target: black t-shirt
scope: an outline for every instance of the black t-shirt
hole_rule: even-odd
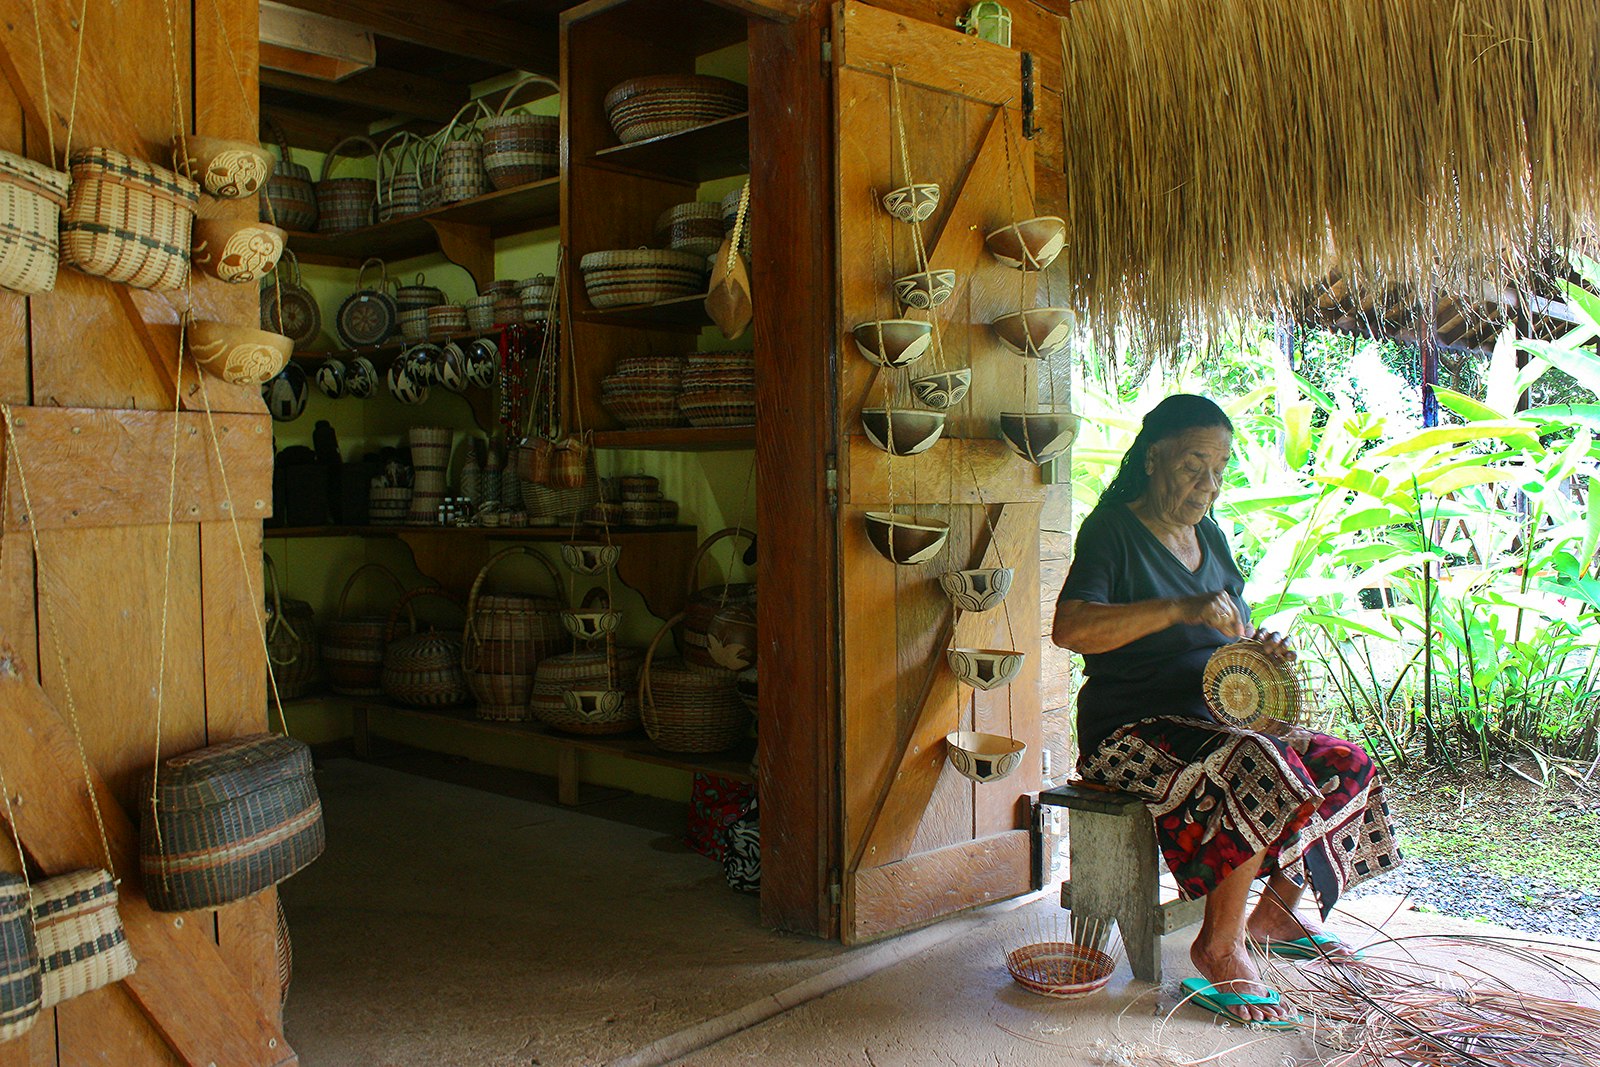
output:
[[[1244,582],[1221,530],[1209,516],[1195,527],[1203,558],[1197,570],[1190,572],[1124,503],[1101,504],[1084,521],[1078,536],[1072,566],[1058,599],[1103,604],[1117,604],[1228,591],[1247,624],[1249,610],[1242,597]],[[1116,728],[1154,716],[1173,715],[1213,720],[1203,698],[1202,676],[1211,653],[1232,639],[1211,626],[1178,624],[1148,635],[1112,651],[1084,656],[1086,680],[1078,697],[1079,752],[1088,757]]]

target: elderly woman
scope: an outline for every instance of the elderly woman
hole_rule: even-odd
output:
[[[1144,797],[1152,811],[1162,852],[1185,897],[1205,897],[1204,920],[1190,955],[1203,979],[1185,979],[1184,988],[1199,1004],[1237,1021],[1287,1027],[1296,1021],[1278,994],[1262,985],[1246,941],[1277,955],[1347,961],[1355,955],[1335,937],[1294,913],[1308,879],[1326,917],[1342,890],[1395,865],[1399,860],[1372,760],[1357,745],[1297,728],[1280,737],[1226,727],[1213,720],[1202,694],[1202,672],[1215,649],[1244,636],[1255,637],[1281,662],[1295,657],[1281,636],[1252,628],[1241,575],[1222,532],[1210,514],[1232,454],[1232,423],[1217,405],[1201,396],[1169,396],[1147,415],[1117,474],[1081,527],[1071,569],[1060,595],[1052,632],[1055,643],[1084,655],[1086,680],[1079,695],[1080,771],[1085,778]],[[1258,875],[1268,880],[1256,906],[1246,915],[1248,892]]]

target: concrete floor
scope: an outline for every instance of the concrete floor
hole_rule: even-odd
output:
[[[1072,1004],[1038,997],[1010,981],[1003,950],[1038,938],[1061,918],[1053,893],[977,911],[890,941],[852,949],[760,929],[755,899],[726,889],[718,866],[677,843],[683,809],[621,797],[576,813],[547,805],[537,779],[424,759],[400,765],[473,783],[476,789],[340,759],[317,772],[329,823],[329,853],[283,889],[296,948],[296,976],[286,1011],[288,1035],[306,1067],[406,1067],[413,1064],[509,1067],[605,1064],[610,1067],[800,1065],[1057,1067],[1108,1063],[1165,1067],[1222,1053],[1222,1064],[1269,1067],[1319,1058],[1309,1037],[1229,1028],[1194,1005],[1176,1007],[1176,982],[1188,973],[1188,931],[1165,938],[1163,988],[1136,982],[1122,963],[1105,993]],[[1437,931],[1487,932],[1496,928],[1405,910],[1394,897],[1358,900],[1332,924],[1353,941]],[[1419,954],[1456,969],[1472,967],[1475,948],[1442,942]],[[1547,974],[1532,972],[1516,979],[1528,988],[1563,997]]]

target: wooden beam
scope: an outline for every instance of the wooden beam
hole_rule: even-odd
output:
[[[553,73],[558,67],[558,38],[554,24],[538,27],[483,12],[452,0],[282,0],[286,6],[363,25],[379,35],[461,56],[539,73]]]
[[[854,914],[853,943],[946,917],[953,912],[1018,895],[1017,887],[1031,884],[1031,847],[1028,830],[1016,830],[927,852],[889,865],[858,872],[853,879],[853,894],[864,906]]]
[[[137,832],[106,783],[91,773],[89,785],[95,792],[117,875],[121,876],[119,914],[139,968],[121,984],[184,1063],[252,1067],[278,1067],[299,1062],[280,1029],[258,1011],[250,991],[236,978],[212,941],[213,925],[209,912],[195,917],[152,912],[140,887]],[[104,851],[90,805],[86,802],[84,774],[72,732],[49,697],[19,666],[24,662],[0,633],[0,730],[0,751],[7,753],[7,777],[17,830],[29,854],[43,870],[52,875],[105,864]]]
[[[309,97],[372,108],[380,112],[414,116],[442,124],[448,122],[470,96],[466,85],[431,78],[415,73],[380,67],[334,82],[268,69],[261,69],[261,84],[266,87]]]
[[[836,42],[840,65],[888,77],[891,69],[902,68],[902,81],[991,103],[1014,97],[1021,102],[1021,53],[942,26],[887,11],[856,0],[846,0]],[[939,62],[928,62],[928,56],[938,55]]]
[[[291,146],[325,152],[340,140],[353,135],[366,135],[373,124],[366,121],[315,114],[268,104],[262,108],[263,120],[269,119],[279,127]],[[316,181],[319,175],[313,171],[312,180]]]
[[[39,530],[166,524],[173,416],[171,412],[76,408],[16,407],[13,411],[18,458],[28,480],[33,509],[31,519]],[[216,414],[214,420],[239,520],[259,522],[270,513],[273,459],[268,421],[263,415]],[[204,413],[180,413],[174,520],[183,523],[227,520],[230,515]],[[20,479],[11,478],[7,529],[26,529]]]
[[[766,19],[781,22],[792,22],[806,12],[817,0],[713,0],[718,6],[743,13],[750,17]]]

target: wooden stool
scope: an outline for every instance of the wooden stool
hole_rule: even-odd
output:
[[[1039,805],[1065,807],[1068,811],[1070,878],[1062,887],[1062,907],[1071,910],[1074,930],[1098,923],[1108,929],[1112,919],[1118,924],[1133,974],[1143,981],[1161,981],[1161,936],[1200,921],[1204,910],[1204,900],[1160,902],[1161,860],[1150,813],[1138,796],[1077,780],[1039,793]]]

